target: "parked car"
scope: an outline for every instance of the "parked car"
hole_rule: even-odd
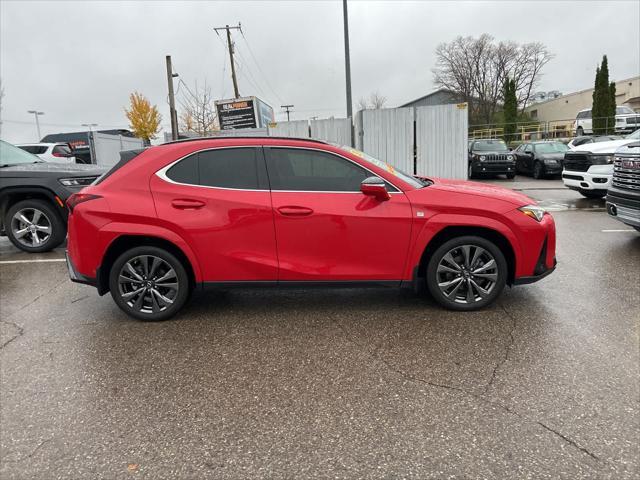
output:
[[[507,178],[511,179],[515,177],[515,157],[509,150],[505,142],[501,139],[481,139],[469,141],[468,154],[468,178],[471,179],[477,176],[505,174]]]
[[[640,127],[640,113],[633,112],[635,111],[627,106],[616,106],[615,125],[615,131],[620,133],[631,132]],[[583,109],[577,115],[574,124],[574,131],[577,136],[581,136],[594,133],[592,125],[592,114],[591,109]]]
[[[69,221],[67,262],[72,281],[96,286],[99,294],[110,292],[116,304],[129,315],[142,320],[164,320],[179,312],[192,290],[204,287],[291,286],[415,286],[425,282],[435,300],[449,309],[472,310],[491,304],[506,286],[537,281],[554,270],[556,233],[553,217],[520,192],[472,182],[434,179],[420,180],[360,151],[308,139],[220,137],[180,141],[152,147],[112,168],[105,176],[68,199]]]
[[[585,135],[583,136],[576,137],[567,143],[567,146],[572,150],[579,149],[577,148],[588,143],[597,143],[602,142],[622,139],[624,137],[617,135],[613,135],[595,136]]]
[[[616,152],[614,158],[614,169],[612,183],[607,193],[606,201],[607,211],[611,216],[628,225],[640,231],[640,142],[634,142],[625,146],[619,148]]]
[[[37,156],[41,159],[48,162],[65,163],[76,163],[76,158],[71,147],[68,143],[35,143],[31,144],[21,144],[15,145],[19,148]]]
[[[65,240],[66,232],[67,210],[65,203],[69,196],[95,180],[105,170],[99,167],[83,165],[50,163],[42,160],[36,156],[0,140],[0,233],[7,236],[16,247],[27,252],[41,252],[50,250],[58,246]]]
[[[608,189],[611,185],[613,170],[614,154],[617,149],[640,139],[640,128],[633,133],[620,140],[605,142],[586,144],[575,150],[567,151],[564,158],[564,168],[562,174],[563,183],[567,187],[577,191],[587,198],[601,198],[605,196]]]
[[[516,159],[516,173],[532,174],[534,178],[539,179],[549,175],[558,175],[562,173],[562,166],[565,152],[570,149],[563,143],[551,141],[537,141],[533,142],[526,142],[518,146],[513,153]]]

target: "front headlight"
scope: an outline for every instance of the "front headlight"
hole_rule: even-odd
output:
[[[94,176],[90,177],[83,177],[63,178],[58,181],[63,185],[69,187],[82,187],[87,186],[93,183],[97,177]]]
[[[507,155],[506,159],[509,161],[513,161],[514,159],[513,155]]]
[[[485,155],[481,155],[479,158],[480,161],[484,161],[486,160],[486,156]]]
[[[539,222],[541,222],[546,212],[543,208],[536,205],[529,205],[518,208],[522,213],[534,219]]]
[[[614,155],[593,155],[592,154],[591,159],[593,165],[601,165],[612,164],[614,160]]]
[[[545,159],[544,162],[546,164],[556,164],[557,162],[557,160],[553,159]]]

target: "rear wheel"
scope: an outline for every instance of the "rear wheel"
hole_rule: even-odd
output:
[[[189,279],[185,268],[181,261],[169,252],[161,248],[148,246],[149,247],[136,247],[125,252],[117,258],[111,268],[109,276],[109,285],[112,297],[118,306],[126,313],[138,319],[148,321],[159,321],[168,319],[177,313],[185,303],[189,296],[190,290]]]
[[[4,222],[6,233],[12,243],[18,248],[26,252],[35,253],[48,251],[58,246],[64,241],[66,234],[66,227],[63,221],[47,201],[36,199],[28,199],[16,203],[8,209]]]
[[[463,236],[449,240],[439,247],[430,258],[427,268],[426,281],[429,290],[436,302],[449,309],[467,311],[479,309],[492,303],[502,291],[506,283],[508,271],[506,260],[499,248],[491,242],[481,237],[473,236]]]
[[[600,190],[587,190],[581,189],[580,188],[579,193],[585,197],[591,199],[598,199],[602,198],[606,195],[606,191]]]

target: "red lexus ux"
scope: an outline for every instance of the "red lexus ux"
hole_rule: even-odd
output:
[[[528,284],[544,277],[555,269],[555,225],[552,216],[523,194],[495,186],[472,182],[413,177],[386,163],[354,149],[307,139],[240,137],[179,141],[124,154],[122,160],[94,183],[68,199],[69,213],[67,262],[71,280],[95,286],[101,296],[109,291],[117,305],[130,316],[144,320],[164,320],[179,312],[194,289],[258,286],[323,286],[327,287],[372,286],[417,287],[425,283],[434,300],[448,309],[467,311],[485,307],[494,301],[506,285]]]

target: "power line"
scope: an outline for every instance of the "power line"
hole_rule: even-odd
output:
[[[258,69],[264,78],[266,84],[279,102],[284,103],[281,98],[273,88],[268,80],[268,79],[261,67],[249,44],[247,39],[242,30],[240,30],[241,35],[244,40],[248,50],[256,65]]]

